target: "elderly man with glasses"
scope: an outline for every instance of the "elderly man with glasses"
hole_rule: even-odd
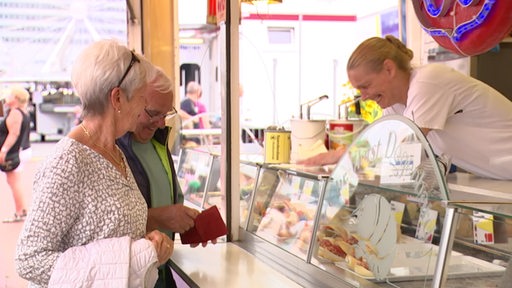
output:
[[[148,76],[149,82],[146,92],[146,105],[144,109],[144,113],[140,114],[135,130],[126,134],[117,140],[118,145],[125,155],[132,172],[149,209],[148,216],[147,229],[158,229],[174,239],[174,233],[182,233],[194,226],[194,220],[200,212],[183,205],[184,198],[177,179],[172,157],[168,146],[173,144],[168,142],[170,133],[174,133],[173,127],[167,127],[165,123],[175,117],[177,113],[173,106],[174,98],[172,83],[161,69],[156,69],[156,73]],[[159,269],[159,278],[156,287],[176,287],[168,265],[162,265]]]

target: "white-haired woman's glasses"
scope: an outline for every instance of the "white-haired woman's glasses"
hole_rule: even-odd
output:
[[[118,87],[119,88],[123,82],[129,72],[134,64],[136,63],[140,63],[140,61],[137,57],[133,51],[130,51],[132,56],[131,60],[126,70],[121,78],[118,83],[116,87]]]
[[[146,108],[148,107],[145,107],[144,110],[146,114],[151,122],[155,122],[175,117],[177,115],[177,111],[173,106],[172,110],[165,113],[160,113],[155,111],[151,111]]]

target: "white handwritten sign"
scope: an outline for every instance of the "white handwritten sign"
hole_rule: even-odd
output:
[[[409,183],[413,182],[411,175],[416,167],[420,164],[422,147],[421,143],[402,143],[396,147],[393,154],[383,160],[381,167],[381,183],[385,184],[398,183]]]

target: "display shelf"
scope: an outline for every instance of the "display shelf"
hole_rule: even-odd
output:
[[[433,277],[438,253],[438,246],[432,244],[420,242],[421,243],[398,243],[394,260],[390,269],[389,274],[386,278],[380,281],[399,281],[401,282],[415,280],[424,280],[425,276],[429,279]],[[506,268],[471,256],[463,255],[457,252],[453,252],[451,256],[450,263],[447,268],[451,278],[467,278],[477,274],[482,277],[502,275]],[[378,281],[375,277],[371,276],[358,275],[349,265],[346,261],[333,263],[337,266],[352,273],[371,281]]]
[[[505,269],[500,263],[508,262],[512,254],[505,243],[474,243],[473,235],[463,235],[458,230],[461,214],[467,213],[472,225],[477,211],[493,213],[499,218],[493,220],[503,229],[512,231],[510,224],[498,217],[511,218],[510,206],[498,198],[495,203],[473,203],[453,202],[448,184],[440,170],[435,156],[428,142],[417,126],[409,120],[399,116],[389,116],[375,122],[364,130],[355,140],[335,167],[322,167],[306,168],[294,164],[276,165],[262,165],[251,205],[251,212],[247,226],[242,226],[246,240],[253,237],[265,241],[272,247],[304,262],[305,267],[316,266],[320,279],[322,274],[337,277],[347,287],[369,287],[393,284],[402,287],[421,287],[425,283],[434,287],[458,287],[459,279],[471,278],[474,283],[484,283],[490,277],[498,278],[505,273]],[[303,183],[313,182],[310,193],[303,193]],[[471,194],[475,191],[456,191],[455,195],[463,197],[464,193]],[[356,286],[346,279],[358,278]],[[262,255],[261,249],[268,246],[259,246],[257,254]],[[297,217],[298,211],[307,217]],[[460,209],[451,209],[454,204]]]

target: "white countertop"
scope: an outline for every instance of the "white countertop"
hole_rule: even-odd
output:
[[[495,180],[479,177],[465,173],[455,173],[448,176],[447,180],[450,193],[450,202],[454,205],[460,208],[465,208],[493,214],[496,216],[502,216],[506,218],[512,218],[512,181],[500,180]]]
[[[179,268],[185,274],[199,287],[221,287],[225,288],[236,287],[277,287],[281,288],[294,287],[302,287],[291,280],[243,249],[232,243],[218,243],[214,245],[209,243],[206,247],[200,246],[192,249],[189,245],[184,245],[180,244],[178,239],[176,243],[174,252],[171,259]]]
[[[458,200],[463,199],[470,196],[471,200],[490,200],[489,198],[501,199],[504,201],[512,201],[512,181],[502,180],[496,180],[484,178],[465,173],[453,173],[448,176],[447,180],[449,189],[451,193],[451,200]]]

